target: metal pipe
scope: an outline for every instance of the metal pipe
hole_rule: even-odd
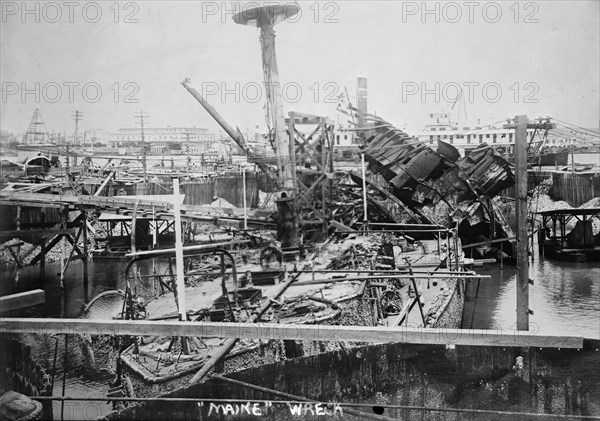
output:
[[[387,275],[383,276],[375,276],[353,277],[329,279],[318,279],[307,281],[301,281],[294,284],[294,286],[300,286],[313,285],[325,283],[334,283],[348,281],[357,281],[377,279],[411,279],[415,278],[432,279],[450,279],[455,278],[460,279],[483,278],[491,278],[491,275],[468,275],[464,276],[442,275],[419,276],[407,275]]]
[[[293,273],[371,273],[388,273],[392,274],[403,275],[403,273],[398,270],[384,270],[366,269],[362,270],[360,269],[338,270],[322,270],[317,269],[313,270],[303,270],[293,271]],[[475,275],[480,276],[473,271],[466,271],[462,272],[454,271],[445,271],[434,270],[430,271],[413,271],[414,274],[437,274],[464,275]],[[489,277],[489,275],[483,275],[483,277]]]
[[[424,224],[426,223],[421,224],[399,223],[387,223],[375,222],[371,222],[370,225],[375,226],[392,226],[401,227],[399,226],[406,227],[413,227],[415,228],[420,227],[433,228],[437,228],[441,230],[447,230],[447,228],[437,224]]]
[[[221,248],[225,246],[232,245],[239,245],[246,244],[250,243],[250,240],[234,240],[236,241],[213,243],[196,245],[183,247],[183,252],[204,251],[217,248]],[[176,250],[174,247],[169,249],[149,250],[126,254],[125,257],[142,257],[151,256],[156,257],[161,255],[167,257],[167,256],[175,254]]]
[[[451,232],[449,231],[451,230],[443,228],[445,229],[425,229],[421,230],[415,229],[407,229],[389,230],[385,229],[377,230],[360,230],[361,233],[387,233],[391,232],[398,233],[432,233],[447,232]]]
[[[293,274],[316,273],[365,273],[371,274],[376,273],[387,274],[385,273],[394,274],[404,274],[403,269],[391,270],[374,270],[370,269],[358,270],[296,270],[292,272]],[[466,271],[462,272],[452,271],[439,271],[434,270],[426,271],[418,271],[413,271],[414,274],[434,274],[438,275],[442,274],[455,275],[477,275],[477,273],[473,271]],[[154,274],[152,275],[140,275],[140,279],[160,278],[158,279],[167,278],[171,278],[171,275],[167,274]],[[208,276],[219,276],[221,272],[194,272],[189,274],[191,275]],[[483,277],[488,277],[488,275],[483,275]],[[227,251],[228,255],[232,253]],[[221,250],[217,250],[216,251],[221,252]]]

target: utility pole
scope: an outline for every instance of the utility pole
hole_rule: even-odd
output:
[[[65,161],[66,173],[68,177],[70,174],[70,158],[69,153],[70,155],[69,148],[69,142],[67,135],[65,130],[63,137],[63,139],[66,151],[65,154]]]
[[[515,207],[516,212],[517,262],[517,282],[516,295],[517,306],[516,310],[517,324],[517,330],[527,331],[529,326],[529,315],[534,313],[529,308],[529,284],[534,282],[529,279],[528,245],[527,224],[527,152],[527,129],[547,130],[555,128],[555,124],[548,122],[530,123],[526,115],[515,116],[514,124],[508,124],[503,127],[515,129],[515,184],[516,188]]]
[[[73,119],[75,122],[75,127],[74,138],[73,143],[77,146],[79,146],[78,141],[79,141],[78,134],[78,129],[79,121],[83,119],[83,114],[78,110],[76,110],[72,115]],[[74,161],[73,166],[77,165],[77,155],[74,156]]]
[[[142,155],[143,176],[144,186],[147,182],[147,154],[145,142],[144,131],[144,119],[149,116],[142,111],[141,111],[133,117],[139,119],[139,123],[141,127],[141,133]]]
[[[188,179],[190,176],[191,159],[190,154],[190,132],[188,131],[185,133],[186,137],[186,144],[185,148],[186,156],[186,161],[187,173]]]

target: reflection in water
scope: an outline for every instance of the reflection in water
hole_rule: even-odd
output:
[[[536,285],[530,286],[530,308],[535,312],[529,319],[533,329],[538,329],[550,334],[600,338],[600,265],[596,262],[576,263],[550,260],[536,255],[536,260],[530,263],[530,277]],[[482,279],[478,296],[475,300],[476,281],[469,282],[468,297],[465,307],[463,328],[495,328],[512,329],[516,321],[516,267],[505,265],[502,271],[498,263],[481,268],[476,271],[483,275],[492,275],[491,279]]]
[[[59,276],[60,268],[58,263],[46,263],[45,284],[39,281],[39,267],[28,267],[21,271],[20,281],[17,286],[11,281],[14,277],[14,272],[3,272],[3,281],[0,291],[4,294],[36,288],[44,289],[46,301],[44,304],[13,312],[8,315],[14,317],[31,317],[72,318],[83,317],[111,319],[118,314],[122,305],[122,296],[113,296],[106,300],[101,299],[91,310],[89,315],[81,315],[85,304],[83,282],[83,265],[79,262],[71,264],[65,275],[64,290],[60,288]],[[81,340],[73,335],[69,335],[67,361],[66,380],[64,376],[64,335],[47,335],[19,334],[19,341],[30,347],[32,357],[40,363],[50,375],[53,371],[53,362],[56,349],[56,372],[53,395],[62,396],[63,379],[65,382],[65,395],[69,396],[104,397],[108,392],[108,381],[113,377],[108,373],[99,373],[93,369],[85,354]],[[89,299],[105,291],[125,288],[124,273],[125,265],[118,259],[92,261],[89,265]],[[66,401],[63,410],[64,420],[95,419],[112,411],[112,405],[102,401],[87,402],[75,401]],[[57,400],[53,405],[53,419],[60,419],[61,403]]]

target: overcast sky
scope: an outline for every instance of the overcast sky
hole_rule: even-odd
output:
[[[517,114],[526,114],[531,118],[548,115],[570,123],[588,127],[599,127],[599,27],[600,1],[477,2],[426,3],[430,13],[423,15],[422,2],[310,2],[301,2],[302,14],[276,26],[276,45],[281,84],[285,87],[285,113],[292,110],[328,116],[334,120],[346,121],[336,111],[336,96],[346,89],[355,103],[356,75],[368,77],[368,108],[389,121],[414,131],[426,125],[429,113],[448,110],[460,86],[464,97],[453,107],[471,122],[492,123]],[[257,123],[264,127],[264,93],[257,90],[262,84],[259,32],[256,28],[237,25],[231,19],[232,2],[168,1],[117,2],[75,2],[73,11],[61,1],[52,4],[27,2],[30,13],[23,14],[22,2],[2,1],[1,52],[2,109],[1,128],[20,134],[26,130],[34,109],[40,107],[48,131],[73,132],[72,112],[77,108],[85,115],[79,129],[113,129],[135,126],[134,114],[142,110],[149,115],[148,126],[201,126],[218,130],[208,114],[180,84],[186,76],[233,126],[252,130]],[[23,98],[23,87],[31,91]],[[222,89],[230,90],[223,98]]]

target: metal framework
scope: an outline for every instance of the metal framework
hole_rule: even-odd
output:
[[[321,236],[326,236],[329,228],[330,210],[327,205],[331,203],[332,181],[334,172],[332,142],[333,138],[334,122],[325,117],[291,111],[287,120],[288,126],[290,161],[295,162],[295,170],[294,187],[297,192],[297,204],[301,218],[301,223],[305,225],[321,225]],[[304,134],[297,126],[312,126],[312,131],[308,134]],[[305,232],[311,229],[305,226]]]

